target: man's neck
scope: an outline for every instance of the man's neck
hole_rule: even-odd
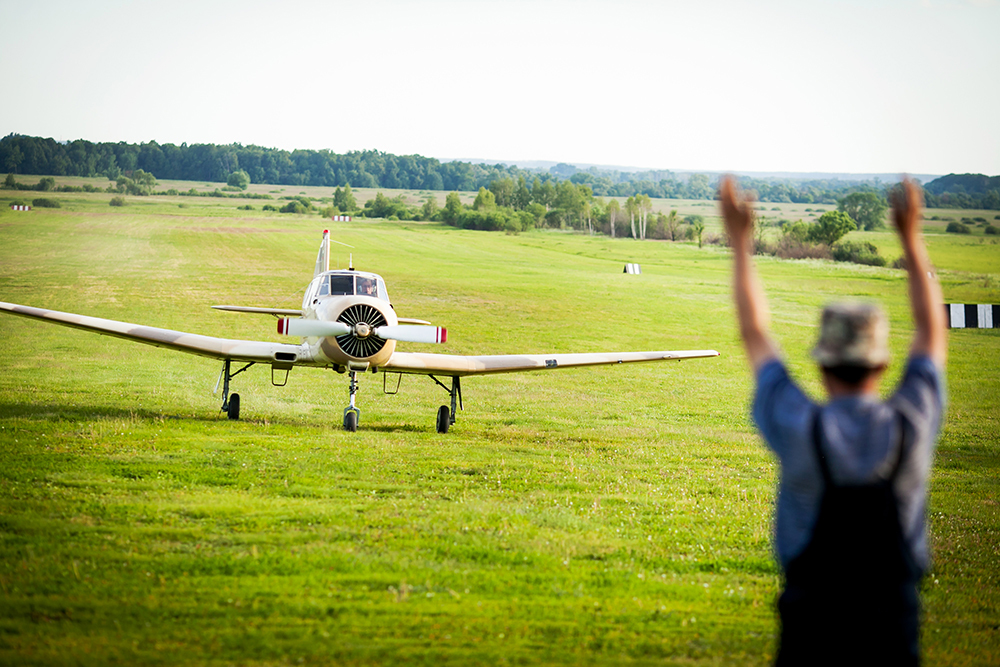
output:
[[[858,384],[848,384],[827,373],[823,373],[823,382],[828,395],[831,400],[848,397],[877,397],[878,393],[878,389],[881,373],[870,375]]]

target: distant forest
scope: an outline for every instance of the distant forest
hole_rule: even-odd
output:
[[[116,143],[95,143],[84,140],[57,143],[54,139],[11,134],[0,140],[0,168],[10,173],[61,176],[107,176],[111,181],[140,170],[160,179],[226,183],[234,172],[246,172],[251,182],[283,185],[454,191],[475,191],[503,179],[533,183],[569,181],[589,188],[597,197],[626,197],[644,195],[655,198],[714,199],[717,176],[697,173],[682,177],[670,171],[621,172],[591,168],[585,171],[568,164],[559,164],[546,171],[519,168],[515,166],[446,162],[417,155],[399,156],[372,150],[339,154],[326,150],[284,150],[257,146],[200,144]],[[831,204],[854,192],[874,192],[884,196],[888,183],[868,181],[767,179],[741,178],[742,186],[755,192],[760,201]],[[990,177],[978,174],[952,174],[925,184],[928,207],[1000,209],[1000,176]]]

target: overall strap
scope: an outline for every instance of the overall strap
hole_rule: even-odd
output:
[[[894,482],[901,467],[904,457],[905,435],[905,420],[902,412],[896,412],[896,419],[898,432],[896,460],[889,478],[889,482]]]
[[[825,454],[821,446],[822,432],[821,416],[822,412],[822,408],[818,408],[814,415],[812,425],[812,442],[813,446],[824,482],[828,489],[832,485],[831,476]]]

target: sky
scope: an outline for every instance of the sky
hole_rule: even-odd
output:
[[[0,132],[73,140],[175,143],[240,143],[287,149],[378,150],[390,153],[502,161],[533,160],[679,170],[766,172],[907,173],[1000,173],[1000,0],[865,0],[507,1],[411,0],[241,2],[0,0]]]

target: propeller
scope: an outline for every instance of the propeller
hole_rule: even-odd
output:
[[[416,343],[445,343],[447,339],[447,329],[442,327],[410,325],[397,325],[395,326],[384,326],[373,329],[373,333],[380,338],[387,340],[393,340]]]
[[[291,336],[306,336],[335,337],[345,335],[350,333],[359,338],[367,338],[373,335],[379,339],[418,343],[444,343],[447,339],[447,330],[442,327],[410,325],[401,325],[374,327],[362,322],[352,325],[337,321],[315,320],[291,318],[280,318],[278,322],[277,329],[279,334]]]
[[[338,321],[316,320],[293,318],[279,318],[277,328],[279,334],[291,336],[317,336],[322,337],[339,336],[352,332],[353,328],[349,325]]]

